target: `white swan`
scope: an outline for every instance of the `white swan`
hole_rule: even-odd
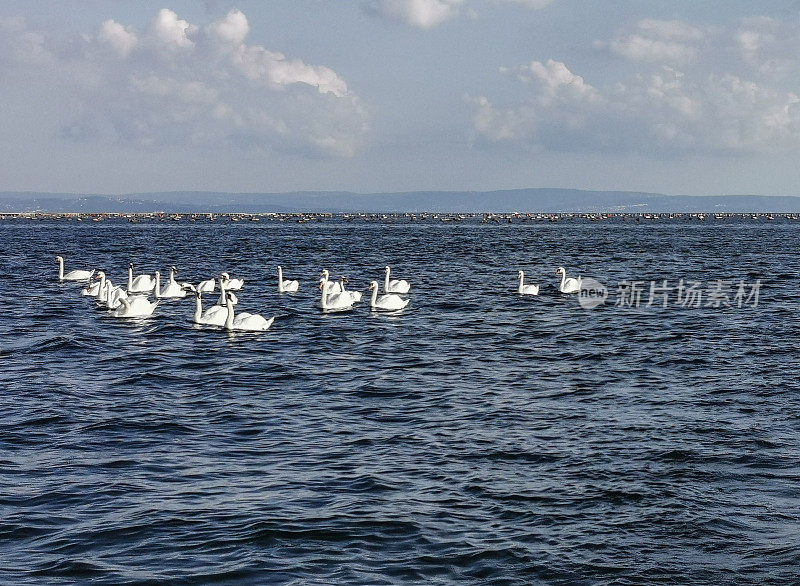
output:
[[[518,272],[519,285],[518,288],[518,293],[521,295],[538,295],[539,291],[539,286],[535,284],[524,285],[524,271],[520,270]]]
[[[566,277],[566,272],[564,267],[559,267],[556,272],[557,275],[560,274],[562,278],[559,287],[559,291],[562,293],[577,293],[581,290],[582,279],[580,276],[576,278]]]
[[[227,291],[241,290],[244,284],[243,279],[236,279],[238,278],[231,279],[228,273],[224,272],[221,276],[225,279],[225,287]]]
[[[354,301],[352,297],[348,294],[342,293],[329,293],[327,283],[324,279],[321,278],[319,288],[321,291],[321,307],[323,311],[344,311],[352,309]]]
[[[325,282],[326,292],[330,294],[337,294],[342,292],[341,284],[329,280],[329,272],[326,268],[321,271],[321,281]]]
[[[112,315],[115,317],[124,318],[149,317],[158,305],[158,301],[151,303],[145,296],[135,296],[130,298],[120,298],[121,306],[116,309]]]
[[[360,302],[362,298],[362,294],[360,291],[350,290],[345,290],[345,284],[348,280],[344,277],[341,277],[340,281],[341,293],[350,295],[354,302]]]
[[[390,274],[391,270],[389,266],[385,266],[385,272],[384,289],[386,293],[395,293],[406,294],[410,289],[410,284],[405,280],[390,280]]]
[[[219,305],[213,305],[204,312],[202,308],[202,291],[190,284],[185,284],[185,289],[194,293],[196,298],[195,311],[193,317],[194,323],[198,324],[207,325],[224,326],[226,321],[227,313],[227,308]]]
[[[65,274],[64,271],[64,258],[56,255],[55,260],[59,265],[58,276],[59,281],[88,281],[93,275],[95,271],[83,270],[72,270]]]
[[[173,265],[170,270],[170,277],[167,284],[160,293],[158,297],[165,298],[184,298],[187,293],[183,286],[175,281],[175,275],[177,272],[177,268]]]
[[[99,272],[101,287],[96,297],[96,303],[107,308],[112,310],[118,308],[121,304],[121,299],[127,298],[127,294],[123,288],[118,286],[114,286],[110,279],[106,279],[105,272]]]
[[[127,292],[128,294],[137,293],[151,293],[156,286],[155,278],[145,274],[137,276],[134,280],[133,273],[133,263],[129,263]]]
[[[200,282],[197,287],[197,291],[204,293],[207,292],[213,292],[215,289],[216,280],[214,278],[206,280]]]
[[[219,278],[219,284],[221,293],[220,297],[217,304],[224,307],[227,303],[228,298],[227,283],[221,275]],[[235,294],[230,293],[230,299],[233,305],[238,305],[238,300]]]
[[[85,288],[81,290],[81,295],[86,296],[97,297],[103,287],[100,275],[103,272],[101,271],[96,274],[89,280],[89,284]]]
[[[390,311],[404,309],[411,300],[401,298],[398,294],[385,294],[378,297],[378,292],[379,286],[377,281],[372,281],[369,287],[372,291],[370,305],[373,310],[383,310]]]
[[[299,288],[299,282],[296,280],[284,280],[283,277],[282,267],[280,265],[277,267],[278,273],[278,291],[282,293],[285,292],[297,292]]]
[[[231,299],[232,293],[227,293],[228,298],[226,303],[227,315],[224,325],[225,329],[229,330],[244,331],[265,331],[270,328],[275,318],[266,319],[262,316],[257,314],[251,314],[244,312],[235,318],[233,306]]]

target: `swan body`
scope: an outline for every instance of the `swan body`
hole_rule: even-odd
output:
[[[204,325],[224,326],[227,315],[227,308],[219,305],[214,305],[203,312],[202,305],[202,291],[190,284],[185,284],[185,289],[194,293],[196,299],[195,310],[193,317],[193,323]]]
[[[386,293],[397,293],[404,294],[409,292],[410,288],[410,284],[405,280],[390,280],[390,276],[391,270],[389,266],[385,266],[385,272],[384,289]]]
[[[170,277],[168,282],[158,296],[162,298],[182,298],[186,297],[187,293],[183,286],[175,281],[175,275],[177,272],[177,268],[173,265],[170,270]]]
[[[234,309],[230,298],[233,293],[227,293],[228,298],[226,303],[227,315],[224,324],[225,329],[231,331],[264,331],[268,330],[274,321],[274,316],[268,319],[260,315],[243,312],[237,317],[234,313]]]
[[[576,278],[566,277],[566,272],[564,267],[559,267],[555,273],[561,275],[561,281],[559,287],[559,291],[562,293],[578,293],[581,288],[582,280],[580,276]]]
[[[385,294],[378,297],[378,292],[379,286],[377,281],[372,281],[369,288],[372,291],[370,303],[371,308],[375,310],[381,310],[390,311],[403,309],[409,304],[410,300],[401,298],[398,294]]]
[[[285,292],[297,292],[299,288],[299,282],[296,280],[284,280],[283,277],[282,266],[277,266],[278,274],[278,291],[282,293]]]
[[[64,259],[60,256],[56,256],[55,259],[59,265],[58,276],[59,281],[88,281],[93,275],[95,271],[83,270],[72,270],[65,274],[64,271]]]
[[[135,278],[133,276],[133,263],[130,263],[128,270],[128,281],[127,292],[128,294],[135,293],[149,293],[153,291],[156,286],[156,282],[154,278],[147,274],[140,275]]]
[[[213,292],[215,289],[215,284],[216,282],[214,278],[202,281],[201,281],[196,288],[199,292],[203,293],[208,292]]]
[[[353,302],[360,302],[362,299],[362,293],[359,291],[350,290],[346,290],[345,287],[346,278],[342,277],[340,281],[341,293],[344,294],[348,294],[352,298]]]
[[[120,298],[121,306],[116,309],[113,314],[114,317],[125,318],[146,317],[150,316],[158,305],[158,301],[151,303],[145,296],[135,296],[130,298]]]
[[[340,292],[338,293],[330,293],[328,289],[327,282],[321,278],[319,287],[321,291],[321,307],[323,311],[344,311],[352,309],[354,301],[352,297],[348,294]]]
[[[244,284],[243,279],[231,279],[228,273],[226,272],[221,274],[225,282],[225,289],[229,291],[241,290]]]
[[[342,292],[341,284],[336,282],[330,281],[329,275],[329,271],[327,269],[323,269],[321,273],[321,282],[324,282],[327,293],[332,294],[337,294]]]
[[[538,295],[539,291],[539,286],[535,284],[524,285],[524,271],[520,270],[518,273],[519,284],[518,289],[518,293],[521,295]]]

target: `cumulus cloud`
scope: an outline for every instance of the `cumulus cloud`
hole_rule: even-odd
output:
[[[336,72],[324,65],[314,65],[246,42],[250,29],[244,13],[233,9],[223,18],[204,26],[191,24],[169,9],[161,9],[147,29],[140,31],[108,19],[95,34],[83,36],[68,46],[51,48],[43,35],[28,30],[23,21],[8,19],[0,21],[0,42],[10,47],[1,51],[10,64],[21,65],[27,60],[49,61],[50,66],[37,68],[53,84],[53,92],[61,93],[70,103],[70,118],[64,121],[63,136],[76,139],[107,137],[144,146],[183,144],[211,146],[229,142],[245,147],[275,148],[320,156],[353,156],[368,131],[367,114],[359,99]]]
[[[609,42],[598,41],[594,44],[600,48],[606,48],[613,54],[634,61],[645,61],[681,64],[692,61],[697,57],[699,44],[706,38],[708,32],[684,22],[675,20],[642,19],[631,28],[618,31]]]
[[[361,5],[370,14],[421,29],[431,29],[461,14],[461,8],[468,5],[466,0],[368,0]],[[510,4],[535,9],[541,9],[551,4],[554,0],[490,0],[494,4]],[[475,17],[476,13],[474,9],[468,9],[465,14]]]
[[[676,69],[664,67],[648,76],[638,76],[633,81],[596,88],[569,70],[565,64],[551,60],[545,63],[535,62],[512,70],[528,90],[526,99],[516,104],[500,106],[485,96],[470,99],[473,109],[473,132],[476,139],[489,143],[512,143],[554,150],[590,150],[644,152],[667,154],[694,153],[748,153],[797,148],[800,144],[800,98],[794,93],[775,90],[731,74],[713,74],[689,77]]]

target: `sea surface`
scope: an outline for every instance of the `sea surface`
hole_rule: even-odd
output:
[[[3,289],[0,323],[0,584],[294,583],[649,584],[797,584],[800,575],[800,223],[786,220],[626,220],[493,223],[420,221],[352,222],[334,218],[319,222],[0,221],[0,271]],[[226,271],[245,280],[237,309],[277,317],[267,333],[233,333],[192,325],[193,299],[162,301],[149,320],[118,320],[79,294],[80,284],[57,282],[56,254],[64,255],[67,269],[98,268],[122,285],[131,261],[137,274],[179,267],[178,281],[198,282]],[[411,285],[409,308],[392,316],[369,312],[367,294],[351,313],[323,314],[316,282],[323,267],[361,291],[388,266]],[[721,303],[681,305],[671,297],[647,306],[651,282],[674,287],[682,280],[708,286],[721,280],[732,287]],[[607,302],[591,310],[556,289],[556,267],[608,285]],[[297,294],[277,293],[276,265],[302,284]],[[640,304],[620,303],[622,281],[644,283]],[[517,270],[542,287],[537,298],[516,294]],[[758,281],[758,299],[735,298],[738,283],[752,293]]]

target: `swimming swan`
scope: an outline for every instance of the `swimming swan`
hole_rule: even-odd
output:
[[[519,285],[518,288],[518,293],[521,295],[538,295],[539,291],[539,286],[535,284],[524,285],[524,271],[520,270],[518,272]]]
[[[193,292],[196,298],[195,311],[193,317],[193,322],[197,324],[205,325],[224,326],[227,315],[227,308],[219,305],[213,305],[204,312],[202,308],[202,291],[190,284],[183,285],[185,290]]]
[[[225,284],[225,289],[229,291],[241,290],[244,284],[243,279],[236,279],[238,278],[231,279],[228,273],[224,272],[221,276],[224,278]]]
[[[64,258],[56,255],[55,260],[59,265],[58,276],[59,281],[88,281],[93,275],[95,271],[83,270],[72,270],[65,274],[64,271]]]
[[[362,294],[360,291],[350,290],[345,290],[345,284],[348,280],[344,277],[341,277],[340,281],[341,293],[350,295],[354,302],[360,302],[362,299]]]
[[[183,286],[175,281],[175,275],[178,271],[176,267],[172,266],[170,270],[170,277],[168,282],[158,296],[162,298],[182,298],[186,297],[187,293]]]
[[[319,287],[321,291],[321,307],[323,311],[344,311],[352,309],[354,301],[352,297],[348,294],[342,293],[329,293],[327,283],[324,279],[321,279]]]
[[[383,310],[390,311],[404,309],[411,300],[401,298],[398,294],[385,294],[378,297],[378,292],[379,286],[377,281],[372,281],[369,288],[372,291],[370,305],[373,310]]]
[[[149,293],[153,291],[156,285],[155,279],[149,275],[145,274],[137,276],[134,280],[133,273],[133,263],[129,263],[127,292],[128,294],[137,293]]]
[[[297,292],[299,288],[299,282],[296,280],[284,280],[283,277],[282,267],[280,265],[277,267],[278,275],[278,291],[282,293],[285,292]]]
[[[327,269],[323,269],[321,272],[322,281],[324,281],[327,293],[332,294],[337,294],[342,292],[341,284],[336,282],[330,281],[329,275],[329,271]]]
[[[582,280],[580,276],[576,278],[566,277],[566,272],[563,267],[559,267],[556,272],[557,275],[560,274],[562,278],[559,287],[559,291],[562,293],[578,293],[581,288]]]
[[[385,272],[384,289],[386,293],[397,293],[406,294],[410,289],[410,284],[405,280],[390,280],[390,267],[386,265]]]
[[[231,331],[264,331],[268,330],[274,321],[274,316],[266,320],[263,316],[256,314],[251,314],[244,312],[235,318],[233,305],[231,302],[232,293],[227,293],[227,316],[224,325],[225,329]]]
[[[125,318],[146,317],[150,316],[158,305],[158,301],[151,303],[145,296],[135,296],[130,298],[120,298],[121,306],[116,309],[113,314],[114,317]]]

